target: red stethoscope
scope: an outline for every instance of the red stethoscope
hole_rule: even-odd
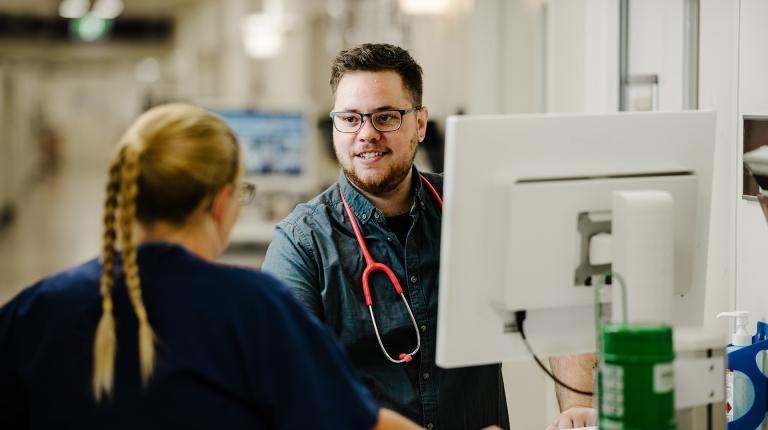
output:
[[[420,348],[420,335],[419,330],[411,309],[404,295],[400,284],[397,278],[389,266],[375,261],[372,257],[362,235],[358,224],[340,188],[339,189],[342,203],[351,223],[355,235],[362,253],[366,261],[366,267],[363,272],[362,277],[362,286],[366,303],[368,307],[372,320],[375,333],[381,349],[390,362],[397,363],[412,362],[413,355],[417,353]],[[415,348],[412,352],[399,354],[398,359],[394,359],[387,351],[380,336],[372,307],[372,302],[369,285],[369,276],[376,271],[382,271],[388,276],[397,293],[402,299],[409,315],[416,333],[417,343]],[[443,201],[433,186],[423,175],[420,175],[420,179],[432,193],[442,209],[443,205]]]

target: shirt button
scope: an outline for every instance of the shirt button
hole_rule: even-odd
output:
[[[412,275],[410,276],[410,280],[412,283],[416,283],[417,281],[417,277],[414,275]]]
[[[434,424],[432,423],[428,423],[426,427],[428,428],[426,429],[430,429],[430,430],[434,428]]]
[[[378,212],[375,212],[374,214],[374,218],[376,219],[380,219],[378,218],[380,217]]]
[[[421,204],[420,205],[423,210],[425,207],[425,203],[423,201],[419,203]]]
[[[387,239],[389,242],[393,242],[393,241],[392,237],[387,237]]]
[[[423,379],[426,380],[428,380],[430,377],[430,373],[426,372],[423,375]]]
[[[361,213],[361,219],[366,220],[367,218],[367,214],[363,213],[362,215]]]
[[[425,325],[421,325],[420,328],[421,332],[423,333],[427,331],[427,326]]]

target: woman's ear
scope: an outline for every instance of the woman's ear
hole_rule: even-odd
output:
[[[212,215],[217,222],[222,222],[226,217],[228,209],[232,203],[232,199],[234,198],[234,187],[232,184],[228,184],[223,187],[215,194],[211,210]]]

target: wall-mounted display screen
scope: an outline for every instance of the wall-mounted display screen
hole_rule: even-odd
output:
[[[244,158],[247,176],[270,175],[282,175],[297,176],[305,173],[308,147],[307,140],[306,120],[303,113],[298,112],[280,113],[245,111],[216,111],[220,116],[230,125],[237,136],[244,150]]]

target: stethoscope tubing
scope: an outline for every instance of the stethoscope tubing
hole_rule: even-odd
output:
[[[420,348],[420,335],[418,326],[410,306],[403,293],[403,290],[396,276],[389,266],[375,261],[371,255],[363,237],[360,228],[339,186],[339,192],[343,206],[348,217],[360,249],[366,262],[366,267],[363,272],[362,279],[362,286],[366,305],[368,306],[377,340],[382,351],[388,360],[397,364],[411,361],[413,356],[417,353]],[[414,350],[409,353],[401,353],[398,359],[393,358],[388,352],[383,344],[377,325],[373,310],[373,304],[370,292],[369,279],[370,275],[376,271],[381,271],[385,273],[394,287],[397,293],[402,299],[412,322],[416,334],[417,344]],[[443,205],[442,199],[429,181],[423,175],[419,175],[421,180],[434,196],[442,209]]]
[[[377,340],[380,347],[387,359],[393,363],[397,364],[411,361],[413,356],[417,353],[420,348],[420,335],[416,321],[409,305],[408,304],[404,294],[400,294],[412,322],[416,334],[417,344],[413,351],[409,353],[401,353],[398,359],[392,358],[384,346],[380,335],[378,329],[372,306],[368,306]]]

